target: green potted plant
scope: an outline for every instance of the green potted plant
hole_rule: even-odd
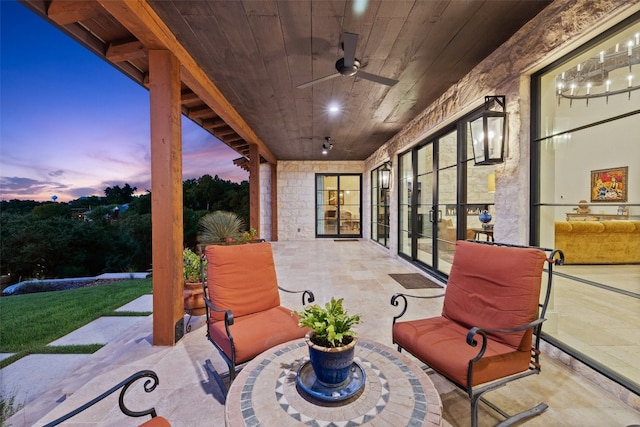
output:
[[[312,329],[306,334],[305,339],[309,349],[310,361],[317,378],[324,385],[330,387],[337,387],[341,385],[347,380],[353,361],[354,352],[358,337],[352,327],[360,322],[360,315],[350,315],[344,310],[342,298],[338,299],[333,298],[323,307],[316,304],[307,306],[301,311],[294,311],[293,314],[299,316],[299,326]]]
[[[243,234],[241,230],[244,229],[244,223],[237,214],[225,211],[216,211],[207,214],[200,219],[199,224],[198,242],[203,245],[211,245],[230,244],[243,238]]]
[[[184,310],[192,315],[201,315],[205,313],[205,305],[203,297],[203,291],[200,256],[190,249],[186,247],[183,251],[183,261],[184,295]]]

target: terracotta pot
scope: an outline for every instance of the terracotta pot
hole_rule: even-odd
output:
[[[203,297],[203,292],[204,294],[202,283],[198,282],[185,282],[183,296],[184,294],[184,310],[194,316],[205,315],[205,303]]]
[[[314,344],[312,341],[313,332],[308,332],[305,337],[306,342],[309,348],[310,361],[318,381],[326,387],[339,387],[347,380],[353,363],[355,347],[357,343],[356,337],[348,344],[341,347],[325,347]]]

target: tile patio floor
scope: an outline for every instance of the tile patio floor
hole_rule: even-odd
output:
[[[152,316],[132,319],[129,325],[96,325],[102,329],[118,332],[114,335],[101,337],[109,343],[93,355],[39,355],[29,356],[0,371],[0,380],[3,390],[14,389],[25,402],[25,407],[8,421],[14,427],[41,425],[58,417],[91,399],[136,371],[150,369],[156,371],[160,379],[158,389],[143,397],[131,392],[132,402],[140,402],[139,410],[152,406],[175,426],[224,426],[224,409],[219,388],[203,366],[208,358],[222,371],[226,366],[205,337],[203,317],[194,318],[192,331],[173,347],[155,347],[151,345]],[[279,285],[289,289],[313,289],[317,302],[324,303],[332,296],[344,297],[348,311],[362,313],[363,323],[358,329],[360,336],[391,346],[390,328],[392,316],[398,311],[388,303],[393,293],[405,290],[387,274],[418,272],[415,268],[402,260],[390,257],[377,244],[365,241],[337,242],[330,240],[273,242]],[[542,375],[527,378],[486,395],[491,400],[510,412],[545,401],[551,406],[544,414],[525,423],[529,426],[629,426],[640,422],[640,397],[620,391],[622,399],[603,389],[593,380],[577,374],[557,359],[542,355]],[[445,426],[469,426],[469,408],[467,396],[435,374],[429,374],[443,400]],[[116,395],[67,422],[68,426],[122,426],[137,425],[139,421],[124,417],[119,412]],[[439,300],[426,300],[421,305],[411,304],[408,317],[438,315],[441,307]],[[480,426],[494,425],[500,419],[490,410],[483,407],[480,417]],[[79,330],[60,340],[89,340],[96,336],[87,325],[86,334]],[[282,294],[283,304],[291,308],[300,308],[300,295]],[[143,298],[140,311],[149,310],[150,301]],[[433,294],[436,289],[410,291],[419,294]],[[622,401],[633,402],[633,408]]]

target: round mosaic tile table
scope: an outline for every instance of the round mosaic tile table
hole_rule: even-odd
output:
[[[362,391],[349,399],[341,402],[317,403],[301,395],[296,385],[296,372],[308,359],[308,347],[303,339],[279,345],[265,352],[246,365],[230,386],[225,407],[225,423],[228,427],[245,426],[302,426],[327,427],[368,425],[373,426],[441,426],[441,400],[431,380],[417,365],[397,351],[381,344],[360,339],[355,351],[355,361],[365,370],[366,382]]]

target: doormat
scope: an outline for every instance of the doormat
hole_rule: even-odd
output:
[[[351,238],[346,238],[344,239],[334,239],[334,242],[357,242],[358,240],[359,239]]]
[[[437,283],[430,280],[424,276],[420,274],[416,273],[410,273],[406,274],[389,274],[390,278],[391,277],[399,283],[406,289],[410,289],[443,288],[443,286]]]

